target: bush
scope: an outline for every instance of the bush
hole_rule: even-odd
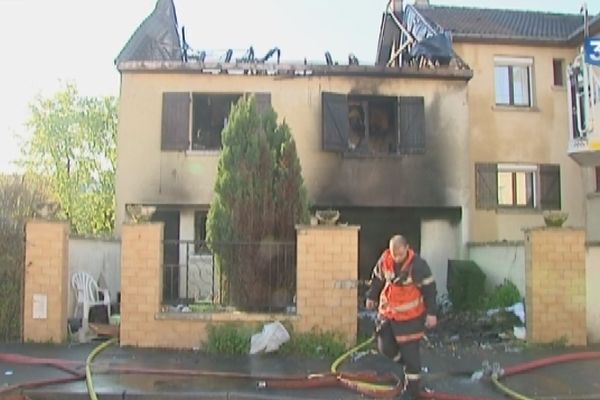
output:
[[[254,332],[254,326],[249,324],[233,323],[225,323],[217,325],[207,325],[208,337],[203,346],[204,350],[209,353],[233,355],[248,354],[250,350],[250,341],[251,337]]]
[[[290,333],[291,340],[283,345],[279,351],[284,354],[329,358],[336,358],[345,352],[346,346],[341,334],[330,331],[322,331],[318,329],[314,329],[309,332],[295,332],[286,326]]]
[[[505,278],[503,284],[496,286],[492,293],[488,297],[486,303],[487,308],[502,308],[511,306],[521,301],[521,296],[517,287],[509,280]]]
[[[11,342],[21,339],[22,319],[22,296],[25,249],[24,231],[27,219],[33,215],[36,204],[44,202],[46,198],[39,188],[29,183],[19,176],[12,176],[0,175],[0,342]]]
[[[484,287],[486,276],[480,268],[475,262],[468,260],[452,260],[450,264],[448,279],[448,291],[450,300],[455,311],[466,311],[479,309],[484,305],[485,291]]]
[[[346,346],[341,334],[334,332],[315,329],[309,332],[294,332],[293,327],[289,324],[285,323],[284,325],[290,334],[291,339],[282,345],[279,350],[280,354],[288,355],[318,357],[335,358],[344,353]],[[209,325],[207,341],[203,344],[203,348],[206,352],[214,354],[240,355],[245,354],[249,354],[250,348],[250,341],[253,334],[258,333],[261,329],[258,324],[251,323],[225,323],[217,325]]]

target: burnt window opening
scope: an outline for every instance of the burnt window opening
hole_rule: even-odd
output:
[[[595,180],[596,186],[595,190],[596,192],[600,193],[600,166],[596,166],[595,169]]]
[[[397,101],[395,98],[383,97],[372,97],[348,96],[348,108],[349,128],[348,147],[351,152],[371,154],[379,155],[396,153],[398,148],[397,119],[396,111],[397,107]]]
[[[200,93],[178,92],[164,92],[162,98],[161,150],[184,152],[189,150],[204,151],[219,151],[222,147],[221,134],[227,123],[232,106],[244,95],[248,95],[252,93],[239,94],[225,93]],[[271,94],[266,93],[254,93],[256,109],[260,114],[268,113],[271,109]]]
[[[367,156],[376,156],[395,155],[403,153],[423,153],[425,149],[424,97],[400,97],[352,95],[348,96],[341,94],[323,92],[322,97],[323,125],[323,150],[341,152],[347,154]]]
[[[194,93],[192,96],[192,127],[191,150],[220,150],[222,147],[221,135],[223,130],[227,124],[231,108],[242,95],[240,94],[214,94]]]

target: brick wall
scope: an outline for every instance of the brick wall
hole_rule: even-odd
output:
[[[298,240],[297,315],[277,314],[250,314],[239,312],[207,314],[185,313],[161,313],[162,257],[162,238],[163,226],[160,222],[151,224],[124,225],[122,230],[121,293],[121,345],[128,346],[173,348],[192,348],[201,346],[207,335],[207,325],[229,322],[253,322],[259,324],[275,320],[290,321],[300,331],[308,331],[314,327],[342,332],[351,344],[355,341],[357,328],[357,295],[356,282],[358,270],[358,227],[298,227]]]
[[[528,341],[536,343],[546,343],[566,338],[569,345],[585,345],[587,341],[586,310],[586,297],[585,232],[579,229],[559,228],[539,228],[526,231],[525,255],[526,275],[526,316]]]
[[[355,226],[342,227],[338,226],[318,225],[314,226],[301,226],[297,228],[297,308],[299,319],[296,325],[301,332],[317,327],[323,330],[331,330],[341,332],[350,344],[356,340],[357,330],[357,309],[358,303],[356,283],[358,276],[358,239],[359,227]]]
[[[24,318],[23,333],[25,341],[44,342],[64,342],[67,337],[67,297],[69,288],[68,265],[68,239],[69,229],[67,224],[62,222],[38,221],[31,221],[27,224],[26,232],[25,286],[24,291]],[[34,306],[37,310],[34,316]]]

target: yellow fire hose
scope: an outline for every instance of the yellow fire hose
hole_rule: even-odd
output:
[[[86,386],[91,400],[99,400],[95,391],[92,378],[91,365],[96,356],[105,349],[113,344],[118,342],[118,338],[113,338],[101,344],[93,349],[88,356],[86,360],[85,370],[85,374]]]

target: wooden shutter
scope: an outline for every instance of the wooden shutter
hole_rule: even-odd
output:
[[[186,151],[189,147],[189,124],[190,102],[190,93],[167,92],[163,93],[162,116],[161,150],[166,151]]]
[[[485,163],[476,163],[475,168],[476,178],[475,182],[476,196],[476,208],[481,209],[492,209],[497,207],[498,203],[498,179],[497,164]]]
[[[348,149],[349,124],[348,103],[346,95],[334,93],[322,92],[322,142],[323,150],[342,152]]]
[[[540,208],[544,210],[560,210],[561,206],[561,196],[560,173],[560,166],[558,165],[545,164],[539,166],[540,182]]]
[[[399,136],[399,151],[402,153],[425,153],[425,131],[424,108],[424,97],[399,97],[398,102]]]
[[[264,93],[262,92],[254,94],[255,98],[256,106],[257,111],[261,114],[265,114],[267,112],[271,109],[271,94],[267,92]]]

